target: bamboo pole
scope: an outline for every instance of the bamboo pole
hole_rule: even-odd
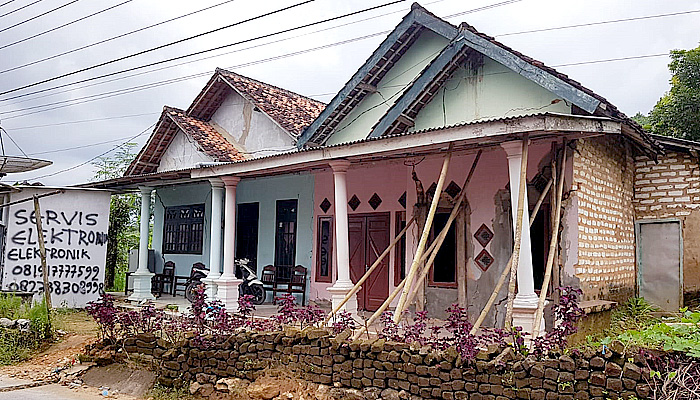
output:
[[[530,216],[530,223],[532,226],[532,223],[540,208],[543,202],[553,183],[553,178],[549,178],[551,179],[547,182],[546,186],[540,195],[533,209],[533,211]],[[554,171],[553,174],[554,176]]]
[[[388,307],[405,285],[408,278],[404,278],[384,302],[366,322],[366,326],[371,326],[376,320]],[[483,151],[479,150],[476,155],[469,172],[465,180],[460,193],[456,201],[454,209],[458,209],[466,195],[466,190],[468,185],[472,178]],[[423,254],[419,260],[418,265],[419,265],[430,255],[437,245],[438,240],[434,240],[425,254]],[[358,338],[367,329],[364,327],[354,335],[354,338]],[[438,238],[444,234],[445,236],[450,226],[446,226],[447,229],[443,229]]]
[[[41,217],[39,198],[39,195],[34,195],[33,198],[35,214],[35,217],[40,255],[42,270],[42,275],[44,287],[44,292],[45,304],[47,311],[47,319],[49,332],[51,325],[51,311],[52,307],[49,283],[47,262],[46,261],[46,251],[43,231]]]
[[[408,294],[411,284],[415,277],[418,267],[418,261],[424,252],[441,193],[443,188],[452,154],[450,144],[450,151],[444,159],[440,174],[433,197],[426,221],[417,249],[415,256],[406,279],[409,284],[404,286],[394,317],[394,322],[398,323],[401,314],[405,306],[405,300]]]
[[[524,212],[524,206],[527,201],[526,190],[527,171],[529,142],[529,138],[526,134],[522,140],[521,168],[520,175],[518,195],[518,206],[516,216],[516,224],[515,241],[510,271],[510,276],[507,307],[504,327],[506,331],[510,331],[512,325],[513,307],[515,296],[517,269],[519,262],[521,246],[521,240],[523,228],[522,220]],[[511,190],[513,189],[511,184]]]
[[[556,251],[558,245],[559,229],[561,213],[561,204],[563,192],[564,180],[564,175],[566,163],[566,140],[563,143],[562,155],[557,192],[554,223],[547,261],[543,282],[534,319],[532,338],[538,337],[540,330],[540,324],[543,314],[544,305],[551,277]],[[534,345],[533,341],[530,346]]]
[[[361,286],[381,263],[383,260],[401,239],[415,221],[417,217],[413,216],[406,224],[406,225],[383,252],[375,261],[372,265],[358,281],[351,290],[344,298],[329,314],[326,318],[323,324],[325,325],[331,319],[333,315],[337,313],[347,301],[360,290]]]
[[[482,311],[470,331],[470,334],[474,335],[480,327],[494,303],[503,284],[510,271],[513,260],[513,253],[512,253],[506,266],[500,276],[491,295]],[[529,223],[531,227],[539,211],[539,207],[536,207],[530,217]],[[541,204],[541,200],[537,202]],[[552,182],[555,178],[549,181]],[[555,172],[553,169],[553,175]],[[542,197],[545,192],[543,192]]]

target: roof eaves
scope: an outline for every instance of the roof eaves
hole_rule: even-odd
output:
[[[300,148],[309,142],[311,144],[320,144],[315,142],[315,135],[317,131],[321,126],[343,102],[348,95],[355,89],[384,56],[387,52],[397,41],[412,25],[416,23],[448,39],[452,40],[458,33],[458,28],[432,14],[416,3],[414,3],[411,10],[394,29],[336,95],[321,113],[302,133],[298,139],[297,146]]]

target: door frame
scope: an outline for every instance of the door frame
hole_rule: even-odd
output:
[[[637,220],[634,222],[635,240],[635,256],[636,260],[635,264],[636,270],[636,279],[635,283],[636,289],[636,295],[639,296],[640,283],[641,279],[642,267],[641,248],[640,244],[641,236],[641,225],[645,224],[662,223],[677,223],[679,231],[679,292],[680,306],[682,307],[684,303],[684,262],[683,255],[684,251],[683,236],[683,221],[678,218],[663,218],[661,219],[647,219]]]

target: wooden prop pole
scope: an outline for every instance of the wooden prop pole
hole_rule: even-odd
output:
[[[540,195],[534,207],[530,217],[530,225],[533,222],[535,217],[539,211],[540,208],[543,202],[553,183],[553,178],[549,178],[551,179],[547,182],[546,186]],[[554,171],[553,174],[554,176]]]
[[[430,232],[432,224],[445,180],[452,154],[450,144],[450,151],[444,159],[440,174],[433,197],[420,240],[412,263],[408,274],[406,277],[408,284],[404,286],[394,317],[394,322],[398,323],[405,306],[405,301],[412,283],[417,272],[419,260],[423,254]]]
[[[540,322],[542,318],[545,301],[552,273],[552,269],[557,252],[561,211],[561,204],[563,192],[564,180],[564,175],[566,163],[566,141],[563,142],[562,159],[560,169],[557,191],[555,214],[554,222],[545,272],[542,286],[534,319],[532,338],[538,337],[540,330]],[[531,342],[532,347],[535,342]]]
[[[333,315],[337,313],[348,300],[360,290],[361,286],[381,263],[383,260],[401,239],[416,220],[415,215],[407,222],[405,226],[382,253],[354,286],[352,289],[336,307],[332,310],[324,321],[324,326],[331,319]]]
[[[508,297],[506,314],[504,327],[506,331],[510,331],[512,326],[513,311],[513,307],[515,296],[517,269],[519,262],[521,246],[521,240],[523,228],[522,220],[524,212],[524,206],[527,201],[526,192],[527,168],[528,161],[529,137],[525,135],[522,142],[521,165],[518,196],[518,206],[516,216],[516,224],[515,241],[511,264]]]
[[[42,270],[42,275],[44,287],[44,293],[45,303],[47,310],[48,325],[51,326],[50,315],[50,311],[52,307],[49,283],[47,262],[46,261],[46,251],[42,225],[39,198],[36,194],[33,199],[38,240]]]
[[[408,278],[404,278],[379,308],[367,321],[364,328],[363,326],[354,336],[354,338],[359,338],[365,331],[367,326],[371,326],[388,307],[405,285]],[[463,200],[466,196],[466,189],[474,173],[482,154],[482,150],[479,150],[476,155],[471,167],[470,171],[464,182],[461,192],[456,200],[455,209],[458,209]],[[419,266],[435,248],[438,244],[436,239],[430,246],[425,254],[423,254],[418,263]],[[446,234],[448,229],[444,229],[439,235]]]

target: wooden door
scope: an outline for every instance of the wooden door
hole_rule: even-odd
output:
[[[283,280],[287,280],[291,279],[291,270],[295,264],[296,242],[297,204],[297,199],[291,200],[278,200],[276,204],[276,226],[275,249],[275,265],[277,268],[277,278]]]
[[[237,259],[245,258],[249,260],[249,267],[257,271],[258,234],[259,216],[259,203],[254,202],[252,203],[246,203],[238,204],[236,234],[237,238],[236,243],[236,252],[235,254]]]
[[[357,282],[364,274],[367,269],[373,264],[390,243],[390,213],[374,213],[372,214],[353,215],[349,217],[350,272],[353,282]],[[358,308],[373,311],[379,308],[388,295],[389,285],[389,277],[388,258],[385,258],[380,265],[365,282],[362,288],[358,293]]]

